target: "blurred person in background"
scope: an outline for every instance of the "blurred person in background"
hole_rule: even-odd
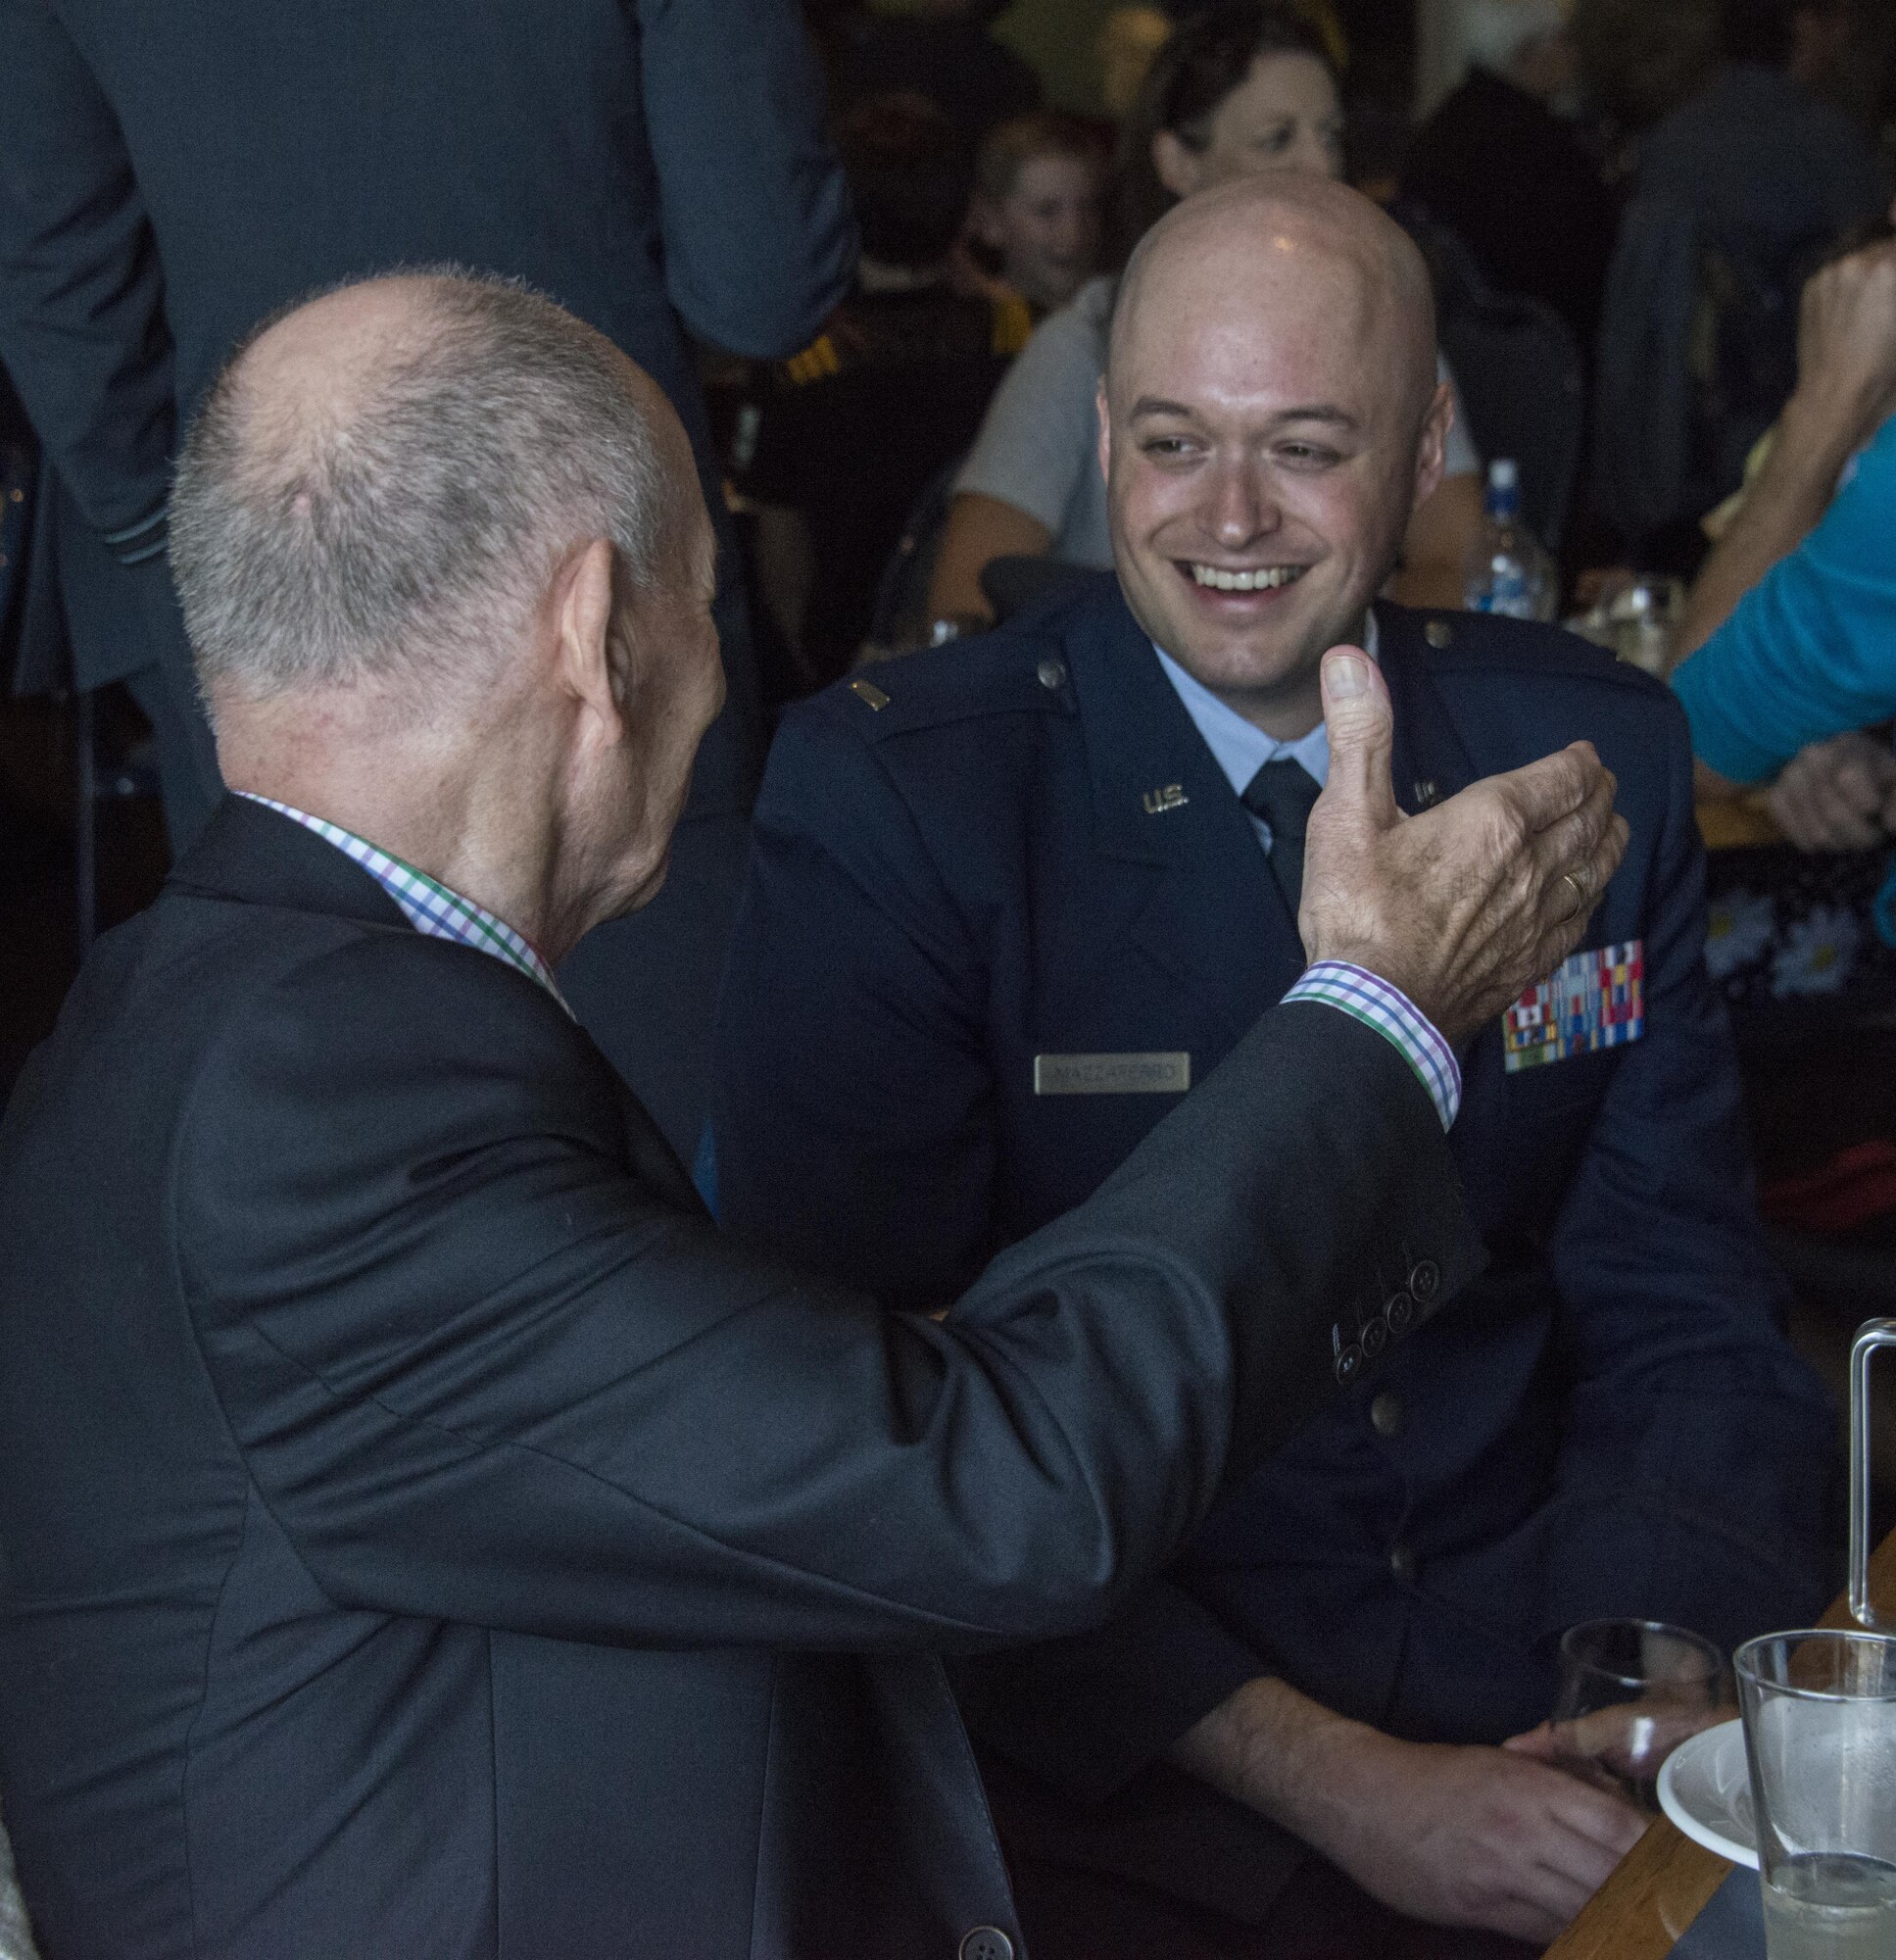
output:
[[[1679,638],[1684,660],[1673,679],[1692,722],[1704,792],[1726,798],[1769,780],[1771,810],[1789,840],[1805,851],[1865,850],[1896,833],[1896,766],[1886,732],[1869,733],[1896,712],[1896,241],[1885,239],[1836,261],[1808,283],[1800,309],[1799,380],[1765,454],[1690,594]]]
[[[657,381],[685,423],[715,514],[716,459],[682,329],[752,357],[781,356],[806,343],[847,289],[857,245],[840,167],[823,134],[822,82],[793,0],[701,0],[679,6],[394,0],[373,10],[244,8],[188,0],[126,17],[107,0],[0,0],[0,349],[71,511],[58,538],[63,568],[78,563],[99,617],[73,645],[79,684],[90,686],[139,657],[163,673],[168,708],[210,753],[164,555],[174,439],[230,348],[261,318],[313,287],[408,261],[449,261],[528,279],[612,340]],[[710,1005],[742,869],[764,731],[735,554],[723,520],[718,622],[729,700],[701,752],[665,892],[636,918],[611,921],[575,951],[560,978],[575,1011],[679,1148],[689,1151],[700,1128]],[[194,785],[192,825],[207,818],[219,787],[213,758]]]
[[[1342,176],[1344,124],[1337,70],[1324,23],[1295,5],[1263,0],[1229,0],[1186,20],[1156,58],[1127,130],[1113,202],[1111,255],[1121,265],[1149,223],[1193,191],[1254,172],[1298,170],[1334,178]],[[994,615],[981,573],[996,558],[1049,558],[1065,564],[1096,568],[1111,564],[1104,486],[1096,461],[1096,399],[1117,278],[1106,275],[1088,282],[1068,307],[1042,324],[1001,386],[957,480],[933,573],[929,609],[941,632],[984,626]],[[1413,604],[1460,605],[1464,559],[1482,524],[1480,463],[1457,413],[1441,485],[1411,520],[1391,595]]]
[[[834,678],[850,665],[870,627],[880,574],[923,487],[968,447],[1000,375],[1029,331],[1025,307],[1010,290],[981,298],[956,290],[950,272],[974,185],[973,160],[951,121],[920,94],[863,97],[842,118],[837,138],[859,222],[863,246],[854,288],[811,344],[785,362],[751,365],[723,412],[733,431],[732,481],[758,515],[755,562],[760,589],[796,662],[798,694]]]
[[[1869,135],[1843,110],[1817,95],[1799,74],[1798,51],[1819,47],[1818,30],[1837,14],[1839,0],[1719,0],[1718,65],[1705,83],[1640,140],[1631,190],[1609,273],[1599,348],[1593,472],[1597,508],[1643,568],[1691,572],[1704,553],[1698,518],[1739,485],[1749,451],[1781,411],[1797,379],[1796,343],[1799,288],[1839,235],[1878,215],[1888,197]]]
[[[1096,269],[1100,245],[1105,161],[1100,140],[1085,122],[1059,112],[1039,111],[998,125],[984,138],[977,155],[970,231],[1001,286],[1025,302],[1034,322],[1066,304]]]
[[[1482,0],[1467,18],[1473,59],[1468,75],[1417,131],[1401,172],[1402,195],[1450,227],[1472,250],[1484,275],[1495,287],[1539,298],[1563,317],[1583,349],[1592,346],[1619,216],[1617,197],[1605,182],[1602,165],[1574,121],[1580,79],[1578,54],[1560,0]]]

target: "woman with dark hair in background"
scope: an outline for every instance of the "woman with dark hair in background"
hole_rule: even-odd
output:
[[[1178,199],[1213,184],[1262,170],[1305,170],[1339,179],[1343,172],[1343,117],[1338,88],[1337,54],[1321,18],[1288,0],[1230,0],[1183,23],[1154,60],[1126,132],[1113,204],[1110,264],[1121,267],[1143,230]],[[993,614],[980,574],[996,557],[1046,557],[1079,566],[1109,567],[1104,490],[1096,461],[1095,391],[1103,367],[1116,274],[1090,280],[1068,307],[1044,321],[998,390],[956,485],[931,582],[929,609],[937,638],[986,625]],[[1392,596],[1407,603],[1460,606],[1463,559],[1482,522],[1479,464],[1458,411],[1443,484],[1412,519]]]

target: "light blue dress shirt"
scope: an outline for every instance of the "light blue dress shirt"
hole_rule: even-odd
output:
[[[1320,786],[1327,784],[1329,751],[1327,726],[1321,719],[1307,735],[1289,743],[1276,740],[1233,710],[1155,645],[1162,668],[1227,779],[1240,799],[1259,768],[1274,760],[1290,759],[1301,764]],[[1372,661],[1379,658],[1377,623],[1372,612],[1366,616],[1363,644]],[[1262,849],[1268,851],[1272,842],[1268,824],[1252,816]]]

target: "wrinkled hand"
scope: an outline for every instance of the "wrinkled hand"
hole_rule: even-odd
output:
[[[1867,438],[1896,405],[1896,241],[1883,241],[1850,254],[1820,270],[1806,283],[1800,303],[1797,398],[1800,408],[1819,404],[1837,437],[1853,447]]]
[[[1896,757],[1887,743],[1861,733],[1849,733],[1804,748],[1782,770],[1769,793],[1769,808],[1779,829],[1794,846],[1807,853],[1872,849],[1883,843],[1896,826]]]
[[[1547,974],[1580,943],[1589,914],[1624,854],[1629,828],[1611,808],[1617,783],[1587,743],[1472,786],[1434,809],[1411,818],[1396,808],[1390,778],[1392,712],[1386,686],[1374,662],[1354,648],[1326,653],[1322,673],[1331,753],[1328,784],[1308,821],[1299,928],[1309,958],[1351,960],[1399,987],[1452,1045],[1471,1035]]]
[[[1647,1821],[1630,1804],[1541,1762],[1497,1748],[1408,1743],[1369,1731],[1352,1732],[1343,1779],[1365,1793],[1352,1807],[1348,1834],[1322,1847],[1366,1889],[1399,1912],[1435,1924],[1481,1928],[1543,1944],[1563,1931],[1644,1831]]]

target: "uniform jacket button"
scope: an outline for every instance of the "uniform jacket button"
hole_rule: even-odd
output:
[[[1383,1317],[1390,1333],[1400,1334],[1408,1328],[1414,1318],[1414,1302],[1409,1293],[1398,1291],[1390,1296],[1385,1304]]]
[[[1391,1572],[1400,1581],[1411,1582],[1415,1579],[1418,1567],[1416,1556],[1407,1545],[1398,1544],[1391,1549],[1388,1561]]]
[[[1338,1349],[1335,1361],[1335,1374],[1338,1383],[1345,1386],[1352,1382],[1360,1375],[1364,1362],[1363,1348],[1354,1342]]]
[[[1370,1407],[1370,1421],[1377,1434],[1386,1439],[1398,1435],[1403,1427],[1404,1411],[1400,1398],[1394,1393],[1385,1392],[1375,1396]]]
[[[980,1926],[969,1931],[961,1940],[958,1950],[958,1960],[1013,1960],[1015,1949],[1012,1940],[999,1929],[990,1926]]]
[[[1038,665],[1037,674],[1041,685],[1050,691],[1058,690],[1066,684],[1068,676],[1064,664],[1056,659],[1049,658],[1041,660]]]
[[[1416,1263],[1409,1278],[1408,1290],[1418,1303],[1426,1305],[1432,1300],[1439,1289],[1441,1277],[1438,1263],[1429,1259],[1422,1259]]]
[[[1381,1315],[1364,1324],[1359,1333],[1359,1341],[1365,1355],[1372,1359],[1381,1353],[1387,1344],[1391,1325]]]

